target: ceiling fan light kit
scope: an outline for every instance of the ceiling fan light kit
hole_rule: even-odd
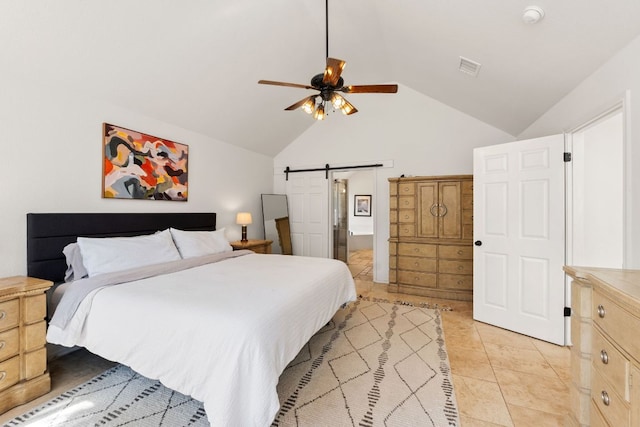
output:
[[[396,84],[344,86],[344,81],[341,75],[347,62],[342,60],[329,57],[328,52],[328,0],[325,0],[326,22],[326,66],[324,72],[313,76],[309,85],[266,80],[259,80],[258,84],[264,84],[316,90],[320,93],[306,97],[286,108],[286,112],[300,108],[307,114],[312,114],[316,120],[324,120],[327,114],[327,106],[333,107],[333,111],[339,111],[346,115],[354,114],[358,111],[352,104],[337,92],[350,93],[396,93],[398,89]]]

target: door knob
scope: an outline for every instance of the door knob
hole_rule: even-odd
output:
[[[478,240],[473,243],[477,246],[481,246],[482,244],[483,243],[479,240]]]

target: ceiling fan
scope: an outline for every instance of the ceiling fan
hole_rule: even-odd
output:
[[[266,80],[259,80],[258,84],[263,84],[316,90],[320,92],[306,97],[286,108],[287,112],[301,107],[304,112],[311,114],[318,120],[323,120],[327,113],[326,107],[330,106],[346,115],[355,114],[358,110],[338,92],[347,93],[396,93],[398,89],[397,84],[355,85],[345,86],[341,74],[346,64],[343,60],[329,57],[328,40],[328,0],[325,0],[326,23],[326,66],[324,72],[313,76],[309,85]]]

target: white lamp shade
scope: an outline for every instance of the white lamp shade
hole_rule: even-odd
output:
[[[251,213],[245,212],[239,212],[241,213],[237,213],[236,222],[239,225],[247,225],[252,224],[252,218]]]

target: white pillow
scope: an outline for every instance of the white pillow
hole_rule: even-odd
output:
[[[224,228],[214,231],[187,231],[170,228],[170,231],[176,245],[183,259],[231,251],[234,250],[226,238]]]
[[[102,274],[155,264],[179,260],[182,259],[174,243],[169,230],[165,230],[151,235],[130,237],[94,238],[78,237],[77,242],[80,248],[84,265],[90,277]]]

